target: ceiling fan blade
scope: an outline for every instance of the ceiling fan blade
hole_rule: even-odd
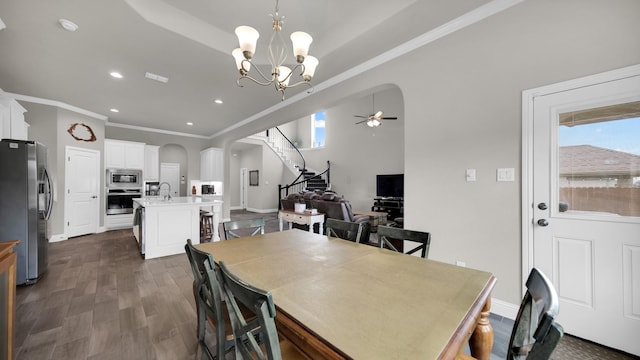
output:
[[[358,115],[354,115],[354,117],[363,118],[368,118],[368,116]]]
[[[363,120],[355,123],[356,124],[360,124],[365,122],[369,120]]]
[[[383,117],[380,119],[387,120],[397,120],[397,117]]]

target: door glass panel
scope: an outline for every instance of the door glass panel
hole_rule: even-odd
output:
[[[559,115],[558,150],[559,169],[558,194],[560,212],[571,214],[582,214],[640,217],[640,101],[571,112],[563,113]]]

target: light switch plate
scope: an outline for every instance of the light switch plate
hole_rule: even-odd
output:
[[[513,168],[498,168],[497,171],[497,181],[500,182],[513,182],[515,179],[515,169]]]
[[[466,169],[466,181],[469,182],[476,181],[476,169]]]

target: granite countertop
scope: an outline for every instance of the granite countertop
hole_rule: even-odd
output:
[[[187,197],[173,197],[169,200],[165,200],[161,197],[134,198],[133,201],[141,206],[146,207],[176,206],[181,205],[208,206],[210,206],[216,203],[221,203],[224,201],[211,197],[189,196]]]

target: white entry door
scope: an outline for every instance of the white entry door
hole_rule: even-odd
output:
[[[180,163],[161,163],[160,174],[160,182],[167,182],[171,187],[171,196],[176,197],[180,196]],[[165,193],[166,185],[163,185],[161,191],[161,195]]]
[[[65,233],[67,237],[72,237],[86,234],[97,233],[99,215],[100,171],[100,151],[70,147],[66,147],[65,186]]]
[[[532,112],[529,138],[531,147],[526,150],[525,162],[530,162],[528,210],[524,223],[525,230],[531,237],[525,260],[525,274],[535,265],[551,278],[559,294],[560,306],[558,321],[567,333],[640,356],[640,214],[640,65],[631,69],[627,69],[525,92],[525,97],[529,97]]]

